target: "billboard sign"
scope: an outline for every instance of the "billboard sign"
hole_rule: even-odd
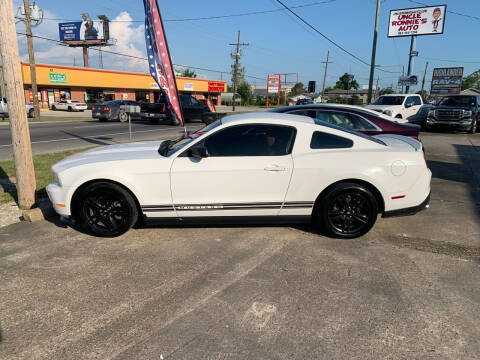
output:
[[[431,95],[448,94],[458,94],[461,92],[462,86],[463,73],[464,69],[463,67],[454,67],[450,68],[436,68],[433,70],[433,74],[431,86]]]
[[[49,73],[49,82],[52,83],[58,83],[63,84],[67,83],[67,77],[65,73]]]
[[[267,87],[267,93],[272,94],[276,94],[280,92],[280,84],[281,82],[280,75],[270,75],[268,76]]]
[[[395,37],[423,35],[431,35],[442,34],[444,30],[444,26],[446,11],[446,5],[434,6],[393,10],[390,10],[388,37]]]
[[[104,39],[104,31],[103,29],[104,25],[103,21],[76,21],[78,22],[59,23],[59,33],[60,41],[64,42],[77,41],[92,41],[97,42]]]
[[[416,75],[412,75],[410,76],[400,76],[398,82],[398,86],[410,86],[417,85],[418,83],[418,78]]]

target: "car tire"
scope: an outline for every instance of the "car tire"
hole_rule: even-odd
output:
[[[135,201],[128,191],[119,185],[107,182],[98,182],[89,185],[81,191],[74,203],[76,211],[75,218],[80,226],[88,233],[96,236],[105,237],[114,237],[122,235],[130,229],[138,220],[138,209]]]
[[[150,124],[153,125],[158,125],[159,123],[159,119],[149,119]]]
[[[54,105],[53,104],[51,110],[54,111],[56,111],[56,106]]]
[[[34,113],[34,109],[30,109],[28,113],[28,117],[31,118],[33,118],[35,114]]]
[[[121,122],[127,122],[128,120],[128,114],[125,112],[121,111],[118,116],[118,120]]]
[[[475,119],[472,123],[471,127],[469,131],[470,134],[475,134],[477,131],[477,120]]]
[[[376,199],[369,189],[361,185],[353,183],[341,183],[334,186],[325,193],[315,206],[313,218],[314,222],[325,230],[330,235],[337,238],[349,239],[358,237],[364,235],[372,228],[376,221],[378,214],[378,204]]]
[[[402,115],[399,114],[394,117],[398,119],[403,119]]]
[[[72,112],[73,111],[72,107],[69,106],[67,110],[68,112]]]

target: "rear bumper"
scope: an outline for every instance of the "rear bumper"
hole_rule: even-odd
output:
[[[414,215],[423,210],[429,207],[430,201],[430,195],[431,197],[430,193],[425,200],[420,204],[416,206],[400,209],[385,212],[382,216],[383,217],[385,218],[390,217],[407,216]]]

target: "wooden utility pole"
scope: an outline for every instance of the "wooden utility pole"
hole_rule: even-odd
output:
[[[233,97],[232,111],[235,111],[235,108],[236,94],[238,86],[238,76],[239,60],[241,56],[240,51],[240,47],[243,46],[247,46],[250,44],[246,43],[240,43],[240,30],[238,30],[238,35],[237,42],[235,43],[230,43],[229,45],[237,46],[236,47],[236,52],[232,54],[232,56],[235,60],[233,67],[234,74],[233,83],[234,88]]]
[[[424,95],[424,88],[426,77],[427,72],[428,68],[429,62],[426,62],[423,78],[422,80],[421,95],[424,101],[425,101],[426,97]]]
[[[88,46],[86,45],[84,46],[83,47],[83,55],[84,67],[87,68],[89,67],[88,49]]]
[[[374,31],[373,41],[372,48],[371,67],[370,71],[369,84],[367,100],[367,104],[371,103],[372,97],[372,90],[373,85],[375,68],[376,52],[377,42],[378,32],[379,10],[380,12],[380,0],[377,0],[376,9],[376,13]]]
[[[15,34],[16,32],[12,0],[0,0],[0,43],[0,52],[3,65],[4,80],[8,102],[12,144],[16,176],[16,184],[18,196],[18,203],[21,208],[28,209],[32,207],[35,203],[35,175],[34,171],[28,123],[25,104],[25,100],[18,47]]]
[[[326,81],[327,74],[328,64],[332,62],[329,62],[329,51],[327,51],[327,58],[325,62],[321,62],[324,64],[325,64],[325,69],[323,82],[322,89],[321,97],[321,101],[324,102],[324,96]]]
[[[36,76],[36,72],[33,42],[31,24],[30,4],[29,0],[24,0],[26,30],[30,69],[30,73],[32,89],[33,101],[34,111],[34,115],[35,119],[40,120],[40,111],[38,97],[38,92]]]

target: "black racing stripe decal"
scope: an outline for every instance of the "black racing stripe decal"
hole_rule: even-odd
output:
[[[199,211],[222,210],[254,210],[269,209],[292,208],[311,208],[314,204],[314,202],[287,202],[283,204],[280,202],[266,202],[262,203],[233,203],[211,204],[187,204],[165,205],[146,205],[141,207],[144,212],[163,212],[179,210],[180,211]]]

